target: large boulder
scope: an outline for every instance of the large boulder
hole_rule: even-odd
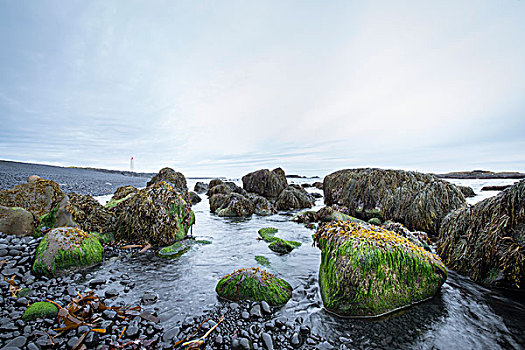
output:
[[[274,214],[277,212],[271,202],[267,199],[261,196],[254,194],[248,194],[248,199],[252,202],[254,206],[254,210],[255,214],[262,216],[265,216]]]
[[[442,219],[451,211],[465,204],[465,198],[461,192],[456,186],[433,175],[409,171],[375,169],[367,168],[365,169],[352,169],[337,171],[325,177],[323,186],[326,205],[338,204],[348,207],[350,215],[367,220],[376,217],[382,220],[390,220],[402,223],[411,230],[423,231],[437,236]]]
[[[289,283],[264,270],[257,268],[239,269],[222,278],[218,283],[216,287],[217,294],[222,298],[232,301],[246,300],[257,301],[265,301],[272,306],[282,305],[288,302],[292,294],[292,288]]]
[[[276,198],[288,185],[284,171],[280,168],[277,168],[271,171],[267,169],[258,170],[242,177],[243,187],[246,191],[258,194],[267,198]]]
[[[486,199],[472,206],[465,206],[449,214],[443,221],[441,226],[437,249],[438,252],[448,267],[469,276],[475,281],[482,284],[500,286],[511,288],[522,288],[525,283],[525,179],[500,193],[496,196]]]
[[[59,227],[48,232],[42,240],[36,250],[35,260],[33,266],[33,270],[36,274],[52,276],[62,273],[67,270],[90,266],[94,265],[101,262],[104,249],[97,238],[77,228],[69,227]]]
[[[18,207],[7,207],[0,205],[0,232],[8,234],[20,235],[24,236],[33,234],[37,226],[37,218],[30,212],[22,208]]]
[[[275,203],[276,210],[290,210],[307,208],[311,208],[315,203],[315,198],[309,194],[300,186],[287,186],[279,195]]]
[[[115,223],[115,234],[117,239],[122,239],[138,243],[149,243],[153,245],[160,245],[164,246],[173,244],[174,242],[185,238],[195,220],[194,214],[190,207],[179,192],[169,184],[165,182],[160,182],[140,190],[134,195],[117,206],[119,209],[116,214]]]
[[[149,187],[159,183],[164,182],[169,183],[176,191],[180,193],[185,201],[189,204],[189,200],[188,189],[187,184],[185,176],[181,173],[174,170],[168,167],[167,167],[160,170],[158,174],[157,174],[147,183],[147,187]]]
[[[338,221],[320,225],[313,239],[322,252],[319,279],[320,291],[325,308],[334,313],[345,316],[379,316],[430,298],[438,291],[446,279],[448,271],[438,257],[393,232],[377,226],[346,221]]]
[[[251,216],[255,211],[255,207],[253,203],[249,199],[242,195],[235,193],[231,193],[227,194],[216,194],[209,198],[210,204],[210,210],[219,216],[224,217],[240,217]]]
[[[59,185],[54,181],[41,179],[35,179],[29,182],[18,185],[10,189],[0,191],[0,205],[8,207],[21,207],[31,212],[38,217],[40,217],[56,207],[60,201],[64,198],[64,195],[60,189]]]

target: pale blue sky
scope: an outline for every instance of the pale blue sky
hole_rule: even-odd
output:
[[[289,173],[323,175],[341,168],[373,166],[436,172],[468,169],[525,170],[525,1],[512,0],[476,1],[66,1],[0,1],[0,159],[57,164],[127,169],[133,154],[137,171],[155,171],[168,165],[191,176],[214,175],[239,176],[254,169],[281,166]]]

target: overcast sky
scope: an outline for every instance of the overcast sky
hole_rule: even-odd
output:
[[[156,171],[167,165],[190,176],[239,176],[259,168],[283,167],[289,173],[324,175],[338,169],[368,166],[436,172],[477,169],[525,171],[525,0],[430,1],[112,1],[0,1],[0,159],[129,170],[129,158],[134,155],[136,171]]]

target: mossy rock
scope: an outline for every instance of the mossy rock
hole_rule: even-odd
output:
[[[175,258],[180,256],[186,252],[197,242],[192,239],[187,239],[185,240],[179,241],[169,246],[164,247],[158,251],[158,256],[160,257],[170,259]]]
[[[377,226],[344,221],[321,224],[314,238],[315,243],[322,249],[319,281],[322,299],[326,309],[340,315],[358,317],[373,317],[382,315],[427,299],[434,296],[446,279],[447,271],[444,265],[438,257],[400,235]]]
[[[52,318],[58,315],[58,308],[53,304],[49,302],[35,302],[28,307],[25,311],[22,317],[23,321],[28,321],[33,320],[39,318]]]
[[[266,242],[269,243],[273,242],[276,238],[275,239],[275,235],[278,231],[278,229],[273,227],[269,227],[265,228],[262,228],[258,230],[258,233],[261,238]]]
[[[43,238],[36,250],[35,261],[33,265],[33,272],[42,275],[54,276],[65,270],[91,266],[101,262],[104,249],[97,238],[77,228],[65,227],[60,227],[52,230]]]
[[[131,192],[133,193],[129,193],[127,196],[120,198],[116,199],[112,198],[105,204],[105,208],[109,209],[113,209],[114,208],[121,203],[128,199],[132,197],[136,192]]]
[[[29,182],[18,185],[10,189],[0,191],[0,205],[8,207],[21,207],[29,211],[39,218],[53,208],[65,197],[59,186],[56,182],[49,180],[37,179],[33,182]]]
[[[280,254],[287,254],[294,250],[296,248],[300,246],[302,244],[299,242],[293,241],[289,241],[278,238],[274,238],[272,242],[269,244],[268,248],[273,251]]]
[[[222,278],[218,283],[216,287],[217,294],[222,298],[233,301],[245,300],[258,301],[265,301],[270,305],[275,306],[285,304],[291,297],[293,289],[289,283],[264,270],[257,268],[247,268],[238,270]]]
[[[262,256],[255,256],[255,260],[261,265],[265,267],[269,267],[271,265],[269,260],[266,257]]]

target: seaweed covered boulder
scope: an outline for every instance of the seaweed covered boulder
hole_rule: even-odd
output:
[[[275,204],[276,210],[290,210],[307,208],[311,208],[315,203],[315,198],[309,194],[306,190],[300,186],[288,186],[279,194],[276,200]]]
[[[114,231],[116,239],[123,239],[131,242],[165,246],[173,243],[186,237],[195,220],[194,214],[190,207],[179,192],[169,184],[165,182],[159,182],[140,190],[134,195],[119,205],[119,210],[115,218],[115,227]]]
[[[338,221],[342,221],[363,222],[363,221],[344,213],[347,212],[347,208],[338,206],[326,206],[316,211],[312,211],[312,210],[300,212],[292,218],[293,221],[301,223],[325,222]]]
[[[202,200],[198,194],[192,191],[190,192],[189,193],[189,198],[191,205],[197,204],[198,203],[202,201]]]
[[[391,231],[372,225],[343,221],[321,224],[314,237],[314,241],[322,251],[319,273],[319,281],[322,299],[326,309],[334,313],[345,316],[364,317],[378,316],[432,297],[446,280],[447,270],[438,257]]]
[[[219,216],[224,217],[242,217],[251,216],[255,211],[255,207],[253,203],[246,197],[242,195],[235,193],[231,193],[227,194],[216,194],[209,198],[210,204],[210,208],[212,212]]]
[[[56,207],[65,196],[56,182],[50,180],[46,180],[38,178],[33,181],[21,184],[16,186],[11,189],[0,191],[0,205],[8,207],[20,207],[29,211],[38,217],[40,217]]]
[[[72,219],[81,230],[89,232],[107,233],[113,231],[114,217],[106,207],[102,206],[99,202],[89,195],[83,195],[75,193],[69,193],[68,196],[69,201],[66,206],[66,211],[71,215]]]
[[[7,207],[0,205],[0,232],[8,234],[22,235],[23,236],[28,235],[32,235],[36,229],[37,223],[37,219],[32,213],[28,211],[23,208],[17,207]]]
[[[525,282],[525,179],[503,191],[496,196],[488,198],[472,206],[465,206],[451,213],[443,220],[438,241],[437,251],[448,267],[469,276],[475,281],[480,284],[522,289]]]
[[[451,211],[460,207],[465,204],[465,199],[460,189],[449,182],[439,179],[433,175],[409,171],[367,168],[363,169],[350,169],[337,171],[325,177],[323,187],[326,206],[336,204],[345,206],[350,210],[348,214],[366,220],[376,217],[383,221],[390,220],[402,223],[411,230],[419,230],[437,236],[442,219]]]
[[[197,194],[202,194],[207,192],[208,190],[208,184],[207,184],[203,182],[197,182],[194,187],[194,192],[199,193]]]
[[[276,306],[286,304],[291,297],[293,289],[289,283],[264,270],[257,268],[243,268],[223,277],[218,283],[216,287],[216,291],[219,297],[232,301],[246,300],[257,301],[265,301],[272,306]]]
[[[476,195],[474,191],[471,187],[467,186],[458,186],[460,185],[456,186],[460,189],[465,198],[469,198],[477,196]]]
[[[188,189],[187,184],[185,176],[181,173],[174,170],[168,167],[162,169],[147,183],[147,187],[149,187],[162,182],[165,182],[171,185],[174,190],[180,193],[185,201],[189,204]]]
[[[258,170],[242,177],[243,187],[246,191],[258,194],[267,198],[276,198],[288,185],[284,170],[277,168],[271,171],[267,169]]]
[[[50,230],[44,237],[36,249],[35,260],[33,266],[33,272],[40,275],[54,276],[61,273],[66,270],[90,266],[101,263],[104,249],[97,238],[77,228],[71,227],[60,227]]]

